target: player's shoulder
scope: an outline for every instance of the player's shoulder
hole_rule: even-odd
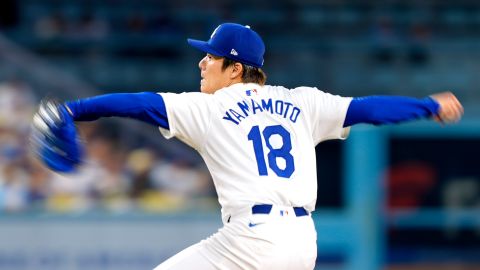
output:
[[[292,88],[289,88],[284,86],[278,85],[264,85],[261,90],[265,92],[271,93],[286,94],[286,95],[295,94],[299,91],[297,90],[301,87]],[[309,87],[304,87],[307,88]]]
[[[291,93],[295,94],[299,93],[308,92],[306,93],[319,92],[324,92],[316,87],[304,86],[300,86],[292,88],[288,88],[284,86],[274,85],[266,85],[262,87],[273,91],[277,91]]]
[[[315,87],[300,86],[295,88],[290,91],[296,95],[296,96],[303,97],[309,99],[330,99],[333,97],[342,98],[342,96],[338,94],[327,91],[322,90]]]
[[[164,100],[167,107],[194,108],[203,108],[207,110],[215,103],[211,94],[209,94],[198,92],[183,92],[179,93],[171,92],[167,92],[163,93],[159,93]]]
[[[203,98],[207,98],[212,95],[200,92],[160,92],[156,94],[158,94],[163,95],[161,96],[168,95],[183,97],[194,97]]]
[[[166,97],[172,99],[176,99],[188,101],[188,100],[199,101],[207,101],[211,99],[212,99],[212,95],[200,92],[182,92],[178,93],[172,92],[166,92],[162,93],[157,93],[160,94],[164,98]]]
[[[325,93],[325,92],[321,90],[316,87],[302,86],[298,86],[300,87],[296,87],[292,89],[291,88],[291,92],[297,94],[314,94]]]
[[[299,98],[310,97],[314,95],[320,95],[325,94],[327,93],[315,87],[301,86],[293,88],[289,88],[282,86],[266,86],[269,92],[273,92],[278,94],[281,95],[288,96],[294,99]]]

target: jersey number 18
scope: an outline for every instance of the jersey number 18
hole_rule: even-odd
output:
[[[253,126],[248,135],[248,140],[253,142],[253,146],[257,163],[259,175],[264,176],[268,175],[267,167],[262,140],[262,134],[269,152],[267,153],[268,161],[268,165],[277,176],[284,178],[289,178],[295,170],[294,159],[291,153],[292,147],[290,133],[281,125],[266,126],[261,133],[259,126]],[[273,135],[279,135],[282,139],[282,146],[274,149],[270,142],[270,137]],[[285,168],[281,169],[278,165],[277,158],[281,158],[285,160]]]

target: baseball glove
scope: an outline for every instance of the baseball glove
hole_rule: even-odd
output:
[[[36,155],[46,166],[55,171],[60,172],[73,172],[78,165],[82,163],[83,147],[83,143],[81,142],[72,116],[64,105],[53,99],[46,99],[41,101],[39,108],[33,119],[31,136],[31,140],[33,151]]]

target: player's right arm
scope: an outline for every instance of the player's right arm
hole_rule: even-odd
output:
[[[126,117],[136,119],[165,129],[169,129],[169,124],[164,99],[160,94],[149,92],[143,92],[139,93],[124,93],[106,94],[78,100],[65,102],[65,104],[72,116],[74,121],[92,121],[104,117]]]
[[[54,171],[69,172],[73,171],[81,162],[82,143],[78,139],[77,132],[74,121],[93,121],[102,117],[127,117],[139,120],[158,127],[164,136],[168,138],[175,136],[196,149],[201,149],[204,136],[208,129],[210,111],[208,107],[210,99],[201,93],[186,93],[180,94],[144,92],[140,93],[125,93],[109,94],[60,103],[48,100],[42,103],[33,121],[32,140],[35,153],[44,163]],[[165,107],[168,102],[169,108]]]
[[[101,117],[127,117],[142,121],[150,124],[159,127],[162,134],[167,138],[176,137],[192,147],[199,150],[203,144],[204,138],[209,126],[210,119],[211,95],[198,92],[176,94],[174,93],[162,93],[143,92],[139,93],[124,93],[108,94],[64,103],[70,111],[74,121],[90,121],[95,120]]]
[[[59,103],[54,100],[47,99],[43,101],[33,119],[31,136],[32,148],[34,152],[44,164],[53,170],[59,172],[72,172],[82,161],[83,150],[82,143],[79,139],[74,121],[92,121],[102,117],[118,116],[123,117],[129,117],[143,121],[162,128],[166,130],[170,129],[164,100],[160,94],[144,92],[145,93],[125,94],[112,94],[93,97],[64,103],[64,104]]]

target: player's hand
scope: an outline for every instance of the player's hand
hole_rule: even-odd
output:
[[[431,95],[431,98],[438,102],[440,106],[438,113],[434,118],[437,122],[444,123],[451,123],[458,122],[461,118],[464,112],[463,106],[461,104],[458,100],[453,93],[449,92],[436,93],[438,94]]]
[[[46,166],[55,171],[60,172],[70,172],[74,171],[75,167],[81,163],[83,151],[82,144],[79,139],[78,133],[72,117],[65,106],[52,99],[46,99],[41,102],[38,111],[34,116],[32,125],[31,136],[31,140],[33,151],[36,155]]]

